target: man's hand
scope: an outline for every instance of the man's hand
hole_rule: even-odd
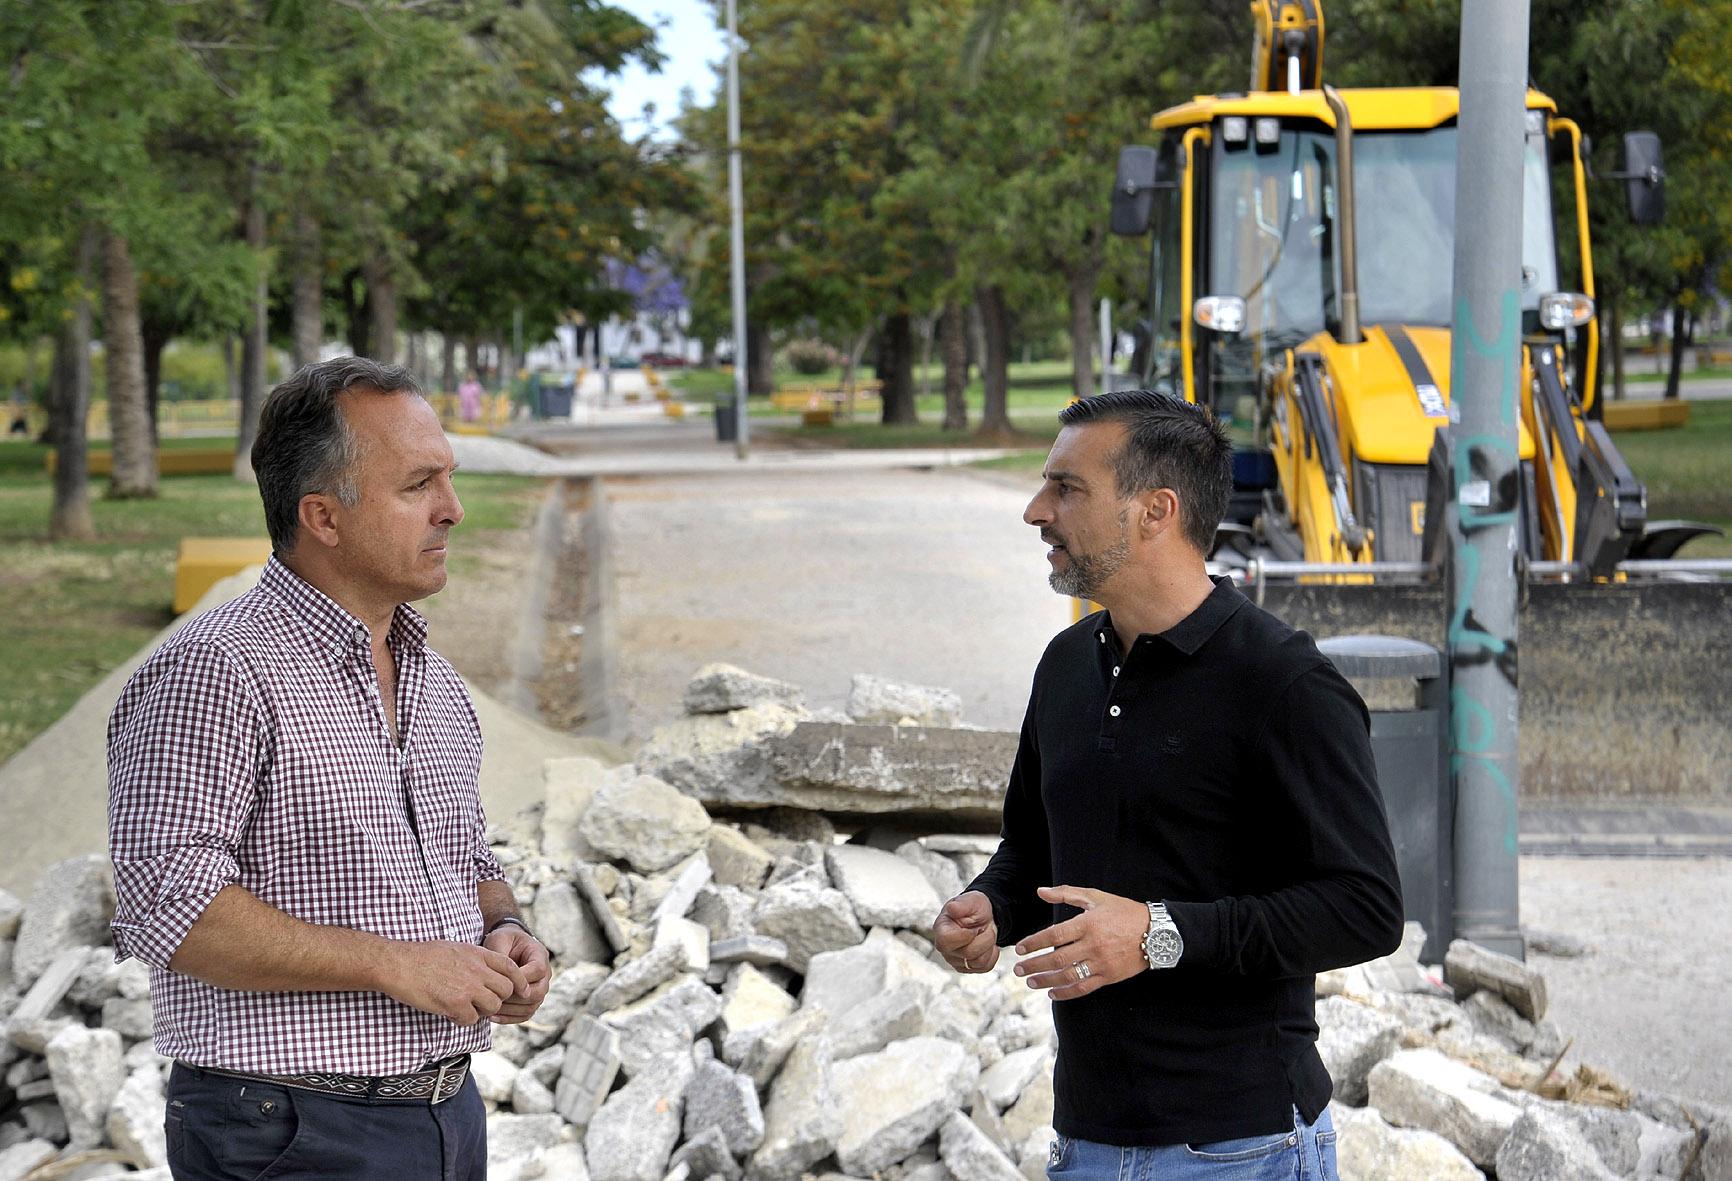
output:
[[[501,952],[473,944],[442,942],[403,942],[391,943],[380,991],[417,1010],[441,1016],[465,1027],[496,1014],[512,995],[526,994],[529,985],[523,968]]]
[[[983,973],[992,970],[998,959],[997,933],[991,902],[980,891],[968,891],[947,901],[934,923],[934,944],[947,962],[958,972]]]
[[[1033,934],[1016,946],[1017,955],[1026,955],[1049,948],[1054,950],[1017,963],[1014,972],[1027,978],[1030,988],[1049,989],[1052,1000],[1072,1000],[1147,970],[1141,942],[1149,927],[1149,911],[1144,903],[1096,890],[1061,885],[1037,890],[1043,901],[1079,907],[1084,913]],[[1086,975],[1078,972],[1077,964],[1087,964]]]
[[[517,1024],[529,1019],[545,998],[551,981],[551,969],[547,950],[539,941],[515,925],[503,924],[483,939],[483,948],[504,955],[521,969],[525,984],[511,994],[490,1018],[495,1024]]]

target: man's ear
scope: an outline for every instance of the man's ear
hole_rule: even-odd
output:
[[[1143,493],[1139,498],[1142,505],[1141,522],[1146,533],[1152,536],[1164,532],[1177,524],[1179,507],[1176,495],[1169,488],[1157,488]]]
[[[310,493],[302,498],[297,507],[297,515],[301,533],[316,544],[333,549],[340,541],[336,515],[337,507],[334,498],[322,493]]]

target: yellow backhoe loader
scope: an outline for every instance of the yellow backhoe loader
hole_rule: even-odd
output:
[[[1313,633],[1384,632],[1441,642],[1440,538],[1443,474],[1434,441],[1449,443],[1451,323],[1454,216],[1459,94],[1446,86],[1336,90],[1323,82],[1324,21],[1319,0],[1254,0],[1252,83],[1247,93],[1201,96],[1152,117],[1155,145],[1124,148],[1113,192],[1112,229],[1151,237],[1146,315],[1132,362],[1138,385],[1172,391],[1250,429],[1255,442],[1235,455],[1235,504],[1213,556],[1263,602]],[[1637,774],[1603,745],[1620,744],[1686,743],[1713,729],[1670,782],[1695,794],[1727,795],[1732,744],[1717,716],[1680,728],[1665,710],[1700,693],[1705,703],[1732,697],[1732,583],[1719,581],[1728,563],[1671,561],[1684,543],[1717,527],[1648,520],[1645,494],[1595,414],[1600,346],[1588,222],[1589,156],[1582,132],[1544,93],[1527,92],[1522,197],[1519,546],[1524,577],[1523,710],[1555,708],[1571,721],[1523,743],[1554,790],[1594,790]],[[1634,221],[1652,225],[1664,211],[1660,143],[1650,132],[1626,135],[1621,179]],[[1657,645],[1684,648],[1681,657],[1654,657]]]

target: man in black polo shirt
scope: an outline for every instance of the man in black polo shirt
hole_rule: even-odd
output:
[[[1050,546],[1053,588],[1106,607],[1056,636],[1039,663],[1008,787],[1000,848],[966,892],[947,902],[935,923],[937,946],[959,972],[992,970],[1001,946],[1016,942],[1017,974],[1056,1000],[1055,1130],[1048,1176],[1066,1181],[1227,1177],[1335,1178],[1334,1139],[1326,1108],[1332,1084],[1315,1049],[1314,974],[1391,953],[1401,940],[1402,910],[1394,855],[1376,782],[1364,703],[1311,642],[1206,573],[1205,558],[1231,492],[1230,443],[1204,409],[1164,394],[1132,390],[1084,399],[1067,408],[1038,493],[1023,516]]]

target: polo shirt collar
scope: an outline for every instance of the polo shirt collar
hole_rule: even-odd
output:
[[[1227,576],[1211,576],[1215,588],[1194,611],[1172,627],[1154,637],[1138,636],[1138,641],[1148,638],[1159,638],[1184,655],[1194,655],[1247,600]],[[1102,610],[1095,630],[1108,645],[1116,645],[1109,611]]]
[[[288,567],[274,555],[268,561],[260,580],[260,587],[284,603],[290,614],[314,639],[338,653],[370,644],[370,632],[366,625]],[[395,611],[388,639],[393,650],[398,653],[417,650],[425,645],[427,626],[426,619],[407,604],[399,604]]]

